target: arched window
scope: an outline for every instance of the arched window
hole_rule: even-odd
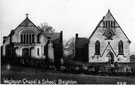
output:
[[[121,39],[118,44],[118,51],[119,55],[123,55],[123,43]]]
[[[29,36],[29,43],[31,43],[31,33]]]
[[[34,34],[32,34],[32,43],[34,43]]]
[[[23,35],[24,43],[26,42],[26,34]]]
[[[20,42],[25,43],[30,43],[34,42],[34,32],[31,30],[25,30],[21,32],[20,38]]]
[[[23,35],[21,33],[21,44],[23,41]]]
[[[95,55],[100,55],[100,42],[97,40],[95,44]]]
[[[27,42],[25,43],[29,43],[29,35],[27,33]]]

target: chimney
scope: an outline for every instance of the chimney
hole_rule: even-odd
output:
[[[63,43],[63,31],[61,31],[60,34],[60,43]]]
[[[78,33],[76,33],[76,39],[78,39]]]

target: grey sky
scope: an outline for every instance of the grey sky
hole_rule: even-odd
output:
[[[2,0],[1,3],[1,29],[1,38],[3,35],[5,36],[9,34],[11,30],[11,29],[15,29],[25,18],[26,17],[25,14],[28,13],[29,15],[30,20],[38,26],[40,23],[45,22],[52,26],[57,30],[55,31],[59,31],[63,30],[64,34],[64,39],[68,39],[75,36],[75,33],[79,33],[79,36],[85,37],[89,37],[92,32],[95,28],[99,22],[107,12],[109,8],[111,12],[129,38],[133,43],[132,42],[131,50],[133,51],[134,44],[135,38],[135,32],[134,34],[135,26],[135,0]]]

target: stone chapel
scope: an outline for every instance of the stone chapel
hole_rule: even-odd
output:
[[[6,56],[10,57],[14,56],[21,57],[31,58],[40,59],[47,59],[51,61],[52,62],[57,61],[55,62],[60,62],[62,57],[63,57],[63,34],[62,30],[61,32],[47,33],[45,33],[41,28],[37,26],[29,19],[28,15],[27,13],[25,20],[22,22],[13,30],[11,32],[8,36],[4,36],[3,39],[3,44],[1,48],[2,53],[1,54],[2,56]]]
[[[76,39],[75,44],[76,42],[75,51],[75,60],[77,60],[87,62],[109,62],[113,64],[115,62],[130,62],[130,44],[131,42],[116,20],[115,19],[110,11],[109,9],[107,13],[99,23],[92,33],[89,38],[86,38],[78,37],[78,34],[76,34]]]

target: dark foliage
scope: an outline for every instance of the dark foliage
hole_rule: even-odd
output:
[[[133,62],[135,62],[135,55],[131,55],[130,57],[130,61]]]
[[[125,76],[129,77],[130,75],[130,77],[135,76],[135,69],[131,68],[130,70],[123,71],[122,67],[117,66],[117,65],[114,67],[106,67],[104,66],[102,67],[98,65],[94,64],[88,65],[84,63],[71,60],[67,61],[62,65],[64,66],[60,66],[60,64],[54,65],[57,63],[50,63],[45,61],[47,61],[46,59],[42,59],[28,58],[16,56],[12,57],[3,56],[1,59],[2,62],[0,63],[3,65],[7,64],[14,65],[18,65],[26,67],[30,67],[28,68],[32,67],[40,69],[42,68],[50,70],[56,70],[57,67],[57,70],[62,72],[65,73],[81,74],[91,75],[95,75],[110,76]]]

